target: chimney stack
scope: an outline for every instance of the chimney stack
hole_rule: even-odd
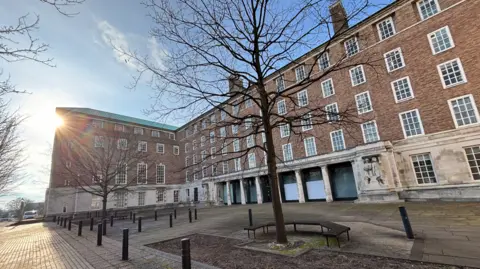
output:
[[[243,89],[243,83],[242,79],[240,79],[238,75],[230,75],[228,78],[229,88],[229,92],[238,91]]]
[[[344,7],[343,6],[341,0],[333,0],[332,3],[329,8],[332,21],[334,30],[334,34],[337,35],[344,31],[348,29],[348,21],[347,14]]]

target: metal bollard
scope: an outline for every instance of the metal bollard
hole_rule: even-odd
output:
[[[122,260],[128,260],[128,250],[129,230],[130,229],[126,228],[124,229],[123,230],[123,234],[122,251]]]
[[[82,229],[83,225],[82,221],[79,221],[78,228],[78,236],[81,236],[82,234]]]
[[[157,220],[157,211],[155,209],[155,213],[154,218],[156,222]]]
[[[407,238],[412,239],[414,239],[414,235],[413,232],[408,216],[406,209],[404,206],[400,206],[399,209],[402,220],[407,237]]]
[[[103,224],[99,223],[97,229],[97,246],[101,246],[102,244],[102,225]]]
[[[93,231],[94,220],[93,216],[90,220],[90,231]]]
[[[60,217],[58,217],[56,221],[56,224],[59,225]]]
[[[143,231],[141,229],[142,221],[142,217],[139,217],[138,220],[138,232],[139,232]]]
[[[177,213],[175,208],[174,210],[174,219],[178,218],[177,217]]]
[[[106,235],[107,221],[107,219],[103,219],[103,226],[102,224],[103,231],[103,235]]]
[[[173,224],[172,218],[172,214],[170,213],[169,217],[170,223],[170,228],[172,228]]]
[[[67,219],[65,218],[64,217],[63,224],[63,228],[66,228],[67,223]]]
[[[186,238],[185,238],[181,240],[182,250],[182,269],[191,269],[191,265],[190,248],[190,239]]]
[[[72,221],[70,217],[68,220],[68,231],[71,231],[71,221]]]
[[[192,223],[192,215],[190,207],[188,212],[189,216],[189,222]]]
[[[130,211],[130,215],[129,216],[130,220],[132,220],[132,213],[134,213]]]
[[[113,227],[114,216],[110,216],[110,226]]]
[[[197,208],[194,208],[194,219],[197,220]]]
[[[135,223],[136,219],[136,215],[137,214],[133,213],[133,223]]]
[[[251,209],[248,210],[249,218],[249,226],[253,226],[253,222],[252,211]]]

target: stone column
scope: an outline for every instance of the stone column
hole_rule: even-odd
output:
[[[302,181],[301,172],[300,170],[295,170],[296,182],[297,180],[298,197],[299,203],[305,203],[305,198],[303,185]]]
[[[230,184],[230,182],[228,181],[226,182],[227,194],[227,205],[230,206],[231,206],[232,203],[231,202]]]
[[[361,176],[359,174],[359,168],[357,164],[359,163],[354,160],[351,161],[351,162],[354,178],[356,186],[357,194],[357,196],[360,196],[361,192],[361,190],[360,186],[361,182],[360,180]]]
[[[241,200],[241,204],[246,204],[245,188],[244,185],[244,179],[240,179],[239,182],[240,180],[240,190]]]
[[[260,177],[258,176],[256,177],[255,178],[256,190],[257,198],[257,202],[258,204],[262,204],[263,202],[263,198],[262,191],[260,183]]]
[[[328,172],[328,167],[326,166],[322,166],[321,168],[322,172],[322,176],[324,183],[325,192],[326,196],[326,201],[329,202],[333,202],[333,198],[332,193],[330,180]]]

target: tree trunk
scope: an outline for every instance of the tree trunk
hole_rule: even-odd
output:
[[[102,219],[106,219],[107,217],[107,198],[105,195],[102,200]]]
[[[272,203],[273,211],[275,219],[276,235],[276,242],[280,244],[284,244],[288,243],[285,226],[283,213],[279,190],[279,182],[277,174],[275,148],[273,143],[272,128],[270,124],[270,117],[268,113],[268,102],[266,96],[261,94],[262,107],[267,109],[262,110],[262,116],[264,128],[266,139],[266,143],[265,147],[267,152],[267,165],[271,188],[272,198]]]

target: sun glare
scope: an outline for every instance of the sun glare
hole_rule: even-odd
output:
[[[55,128],[57,128],[63,125],[64,123],[63,119],[59,116],[57,115],[56,114],[53,120],[53,121]]]

